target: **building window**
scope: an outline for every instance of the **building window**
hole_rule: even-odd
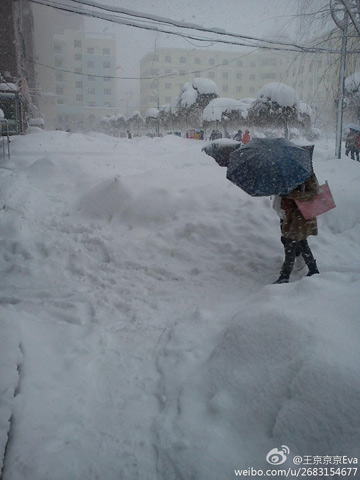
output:
[[[264,66],[276,66],[277,64],[276,58],[270,58],[272,57],[263,59],[262,64]]]
[[[165,83],[165,89],[171,89],[171,83]]]
[[[209,80],[210,79],[214,79],[215,77],[215,72],[209,72],[208,75]]]
[[[95,107],[95,102],[88,102],[88,106],[91,107]]]
[[[272,72],[267,72],[262,75],[262,79],[266,80],[270,80],[278,78],[277,77],[276,73]]]
[[[63,64],[61,59],[55,59],[55,66],[58,67],[62,66]]]
[[[91,75],[88,76],[88,81],[90,82],[94,82],[95,81],[95,77]]]
[[[210,64],[208,65],[214,65],[215,64],[215,60],[212,58],[210,58],[208,63]]]
[[[82,55],[80,54],[75,54],[75,61],[81,61],[82,59]]]
[[[243,66],[243,62],[240,60],[238,60],[236,64],[237,66],[242,67]]]
[[[250,67],[256,67],[256,62],[252,61],[250,63]]]
[[[165,69],[164,74],[165,72],[165,75],[173,73],[172,72],[172,70],[170,69]]]
[[[197,72],[194,72],[194,78],[200,78],[201,76],[200,72],[199,71],[195,71]]]
[[[150,96],[149,98],[149,102],[156,103],[157,103],[157,97],[155,96]]]
[[[111,95],[111,89],[104,89],[104,95]]]
[[[171,58],[168,54],[165,58],[165,63],[171,63]]]
[[[229,90],[229,89],[228,85],[223,85],[222,88],[222,92],[228,92]]]
[[[186,63],[186,58],[184,57],[180,57],[180,63]]]
[[[87,54],[94,54],[94,48],[90,47],[88,48],[87,49]]]
[[[111,78],[106,76],[103,78],[104,83],[105,82],[110,82],[111,80]]]
[[[194,64],[201,64],[200,57],[199,59],[198,57],[194,59]]]
[[[76,88],[82,88],[83,86],[83,85],[82,81],[77,81],[76,84]]]
[[[82,102],[83,100],[83,95],[76,95],[76,101],[78,102]]]
[[[88,61],[87,63],[87,67],[90,68],[95,68],[95,62],[93,61]]]
[[[228,65],[229,63],[230,62],[226,59],[224,59],[222,63],[224,65]]]
[[[79,40],[74,40],[74,47],[77,48],[81,48],[81,41]]]
[[[110,55],[110,49],[108,48],[104,48],[103,51],[103,55]]]
[[[60,45],[55,45],[54,48],[55,52],[62,53],[62,46]]]
[[[236,76],[237,81],[238,80],[242,80],[242,73],[237,73]]]
[[[243,88],[242,86],[237,86],[236,88],[236,92],[239,93],[241,93]]]
[[[95,88],[89,88],[88,90],[88,94],[93,95],[95,95]]]
[[[82,68],[75,68],[75,73],[78,74],[82,74]]]
[[[223,72],[222,75],[223,80],[224,79],[228,79],[229,77],[229,73],[227,72]]]
[[[111,103],[109,102],[104,102],[104,105],[107,107],[111,107]]]
[[[111,65],[110,62],[103,62],[103,68],[110,68]]]
[[[56,81],[63,81],[63,73],[59,72],[57,72],[56,71],[55,76]]]
[[[256,75],[254,74],[250,74],[249,76],[249,80],[255,80],[256,79]]]
[[[64,89],[61,87],[56,87],[56,94],[59,95],[63,95],[64,93]]]

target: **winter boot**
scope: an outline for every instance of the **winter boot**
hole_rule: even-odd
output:
[[[273,283],[275,284],[280,284],[289,283],[290,273],[286,273],[282,271],[280,274],[279,278]]]
[[[320,273],[317,267],[316,261],[314,258],[314,260],[306,264],[308,265],[309,271],[306,276],[309,277],[315,274],[319,274]]]

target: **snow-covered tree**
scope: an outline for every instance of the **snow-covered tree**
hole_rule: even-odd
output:
[[[203,110],[203,123],[206,128],[218,128],[220,125],[224,128],[238,128],[244,125],[248,115],[248,109],[249,105],[243,100],[236,100],[229,98],[218,97],[220,98],[213,99]]]
[[[142,128],[145,124],[145,121],[141,116],[139,111],[135,111],[128,119],[126,123],[126,127],[131,131],[139,135]]]
[[[350,110],[354,112],[354,120],[360,121],[360,72],[355,72],[354,74],[345,79],[345,95],[344,99],[345,107]]]
[[[307,107],[304,103],[299,101],[296,91],[291,86],[276,82],[272,82],[263,86],[258,93],[256,99],[251,105],[248,113],[249,123],[255,126],[264,127],[285,128],[285,136],[287,136],[289,127],[301,127],[305,129],[309,129],[311,125],[310,107]]]
[[[192,83],[190,82],[185,83],[180,94],[177,98],[177,116],[179,124],[182,128],[195,127],[202,127],[202,113],[205,107],[214,99],[218,97],[218,89],[216,85],[212,80],[201,78],[195,78]]]
[[[145,121],[147,126],[154,129],[158,130],[159,126],[159,110],[156,108],[150,108],[146,111],[145,116]]]

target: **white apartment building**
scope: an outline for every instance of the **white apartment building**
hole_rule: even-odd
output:
[[[117,97],[115,80],[116,64],[116,45],[114,36],[106,34],[88,34],[81,31],[65,30],[63,35],[54,35],[53,48],[55,75],[55,90],[58,128],[85,131],[98,127],[102,117],[114,115],[116,111],[116,105]]]
[[[141,97],[141,113],[144,114],[148,108],[161,106],[170,103],[171,99],[179,95],[184,82],[190,82],[197,77],[208,78],[214,80],[218,88],[218,96],[237,99],[254,98],[259,90],[267,83],[274,82],[284,83],[294,88],[302,101],[313,107],[315,111],[324,112],[330,116],[334,107],[334,92],[337,87],[336,65],[332,56],[325,54],[301,54],[290,51],[275,51],[268,49],[260,49],[250,52],[241,52],[237,53],[222,51],[175,49],[158,48],[155,53],[148,53],[141,60],[140,65],[141,83],[140,87]]]

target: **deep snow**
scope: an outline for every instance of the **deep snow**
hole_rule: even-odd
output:
[[[319,218],[319,236],[309,239],[322,274],[306,279],[306,270],[295,272],[289,285],[273,285],[283,260],[278,218],[268,198],[252,198],[225,179],[226,170],[200,150],[208,143],[175,137],[120,139],[94,133],[86,135],[61,132],[44,132],[34,127],[31,134],[11,138],[11,160],[0,158],[0,251],[1,285],[0,308],[0,458],[6,449],[2,480],[170,480],[175,479],[222,480],[235,478],[234,469],[267,469],[266,455],[271,449],[286,445],[290,450],[287,466],[294,455],[336,455],[359,456],[360,433],[359,324],[360,258],[360,164],[345,157],[334,159],[334,139],[317,141],[313,163],[320,182],[328,180],[338,207]]]

